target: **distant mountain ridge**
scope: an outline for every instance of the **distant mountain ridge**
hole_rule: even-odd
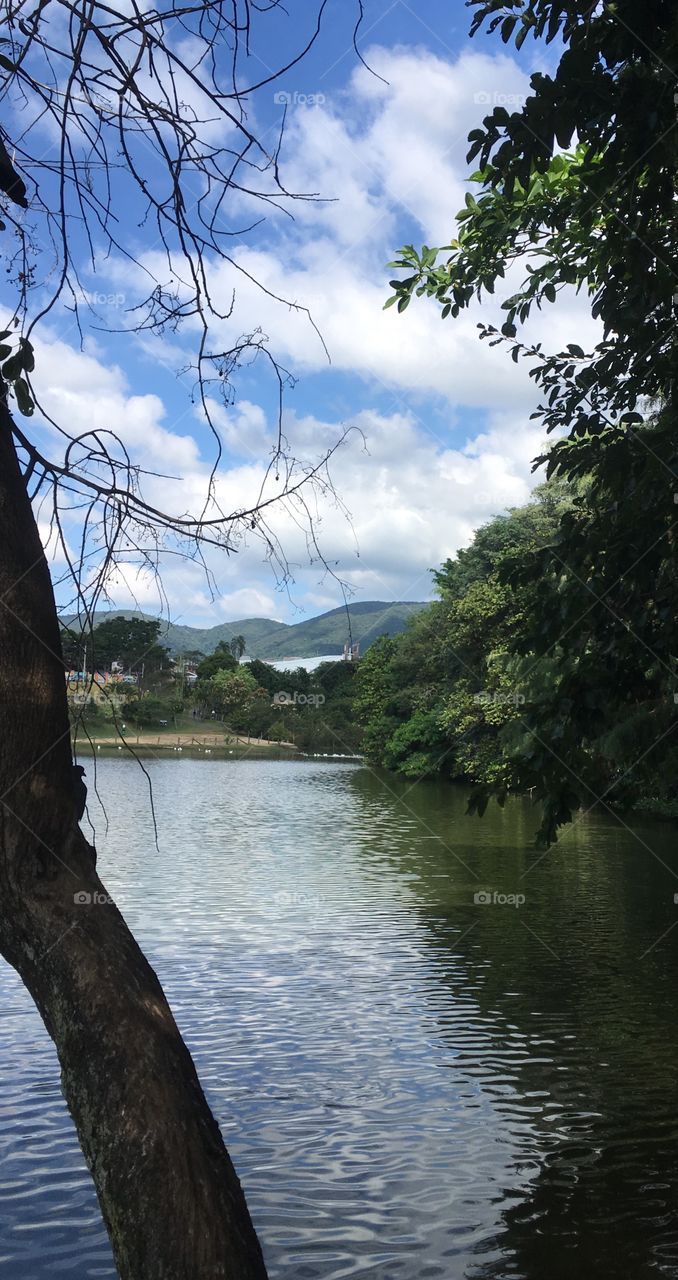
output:
[[[245,637],[248,657],[272,660],[340,655],[349,635],[354,643],[359,641],[362,653],[381,635],[395,635],[404,630],[409,620],[424,607],[426,602],[391,602],[371,601],[348,604],[348,610],[342,606],[316,617],[294,624],[288,624],[261,618],[240,619],[205,628],[162,622],[161,641],[173,654],[195,651],[210,655],[221,641],[228,643],[236,634]],[[95,626],[111,617],[148,618],[152,616],[133,610],[98,611],[95,616]],[[62,626],[70,625],[73,615],[61,618]]]

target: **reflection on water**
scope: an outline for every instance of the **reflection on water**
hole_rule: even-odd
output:
[[[101,761],[99,783],[112,825],[100,842],[100,870],[161,977],[241,1176],[274,1280],[333,1280],[364,1275],[382,1280],[546,1280],[678,1277],[678,1123],[674,1104],[678,1056],[676,854],[673,827],[647,823],[633,832],[605,817],[586,817],[540,861],[530,848],[535,816],[522,800],[488,812],[483,822],[464,816],[465,794],[436,784],[408,785],[352,765],[269,762],[166,761],[150,764],[162,851],[155,850],[145,780],[133,762]],[[115,1275],[93,1192],[59,1091],[56,1059],[36,1013],[11,970],[2,969],[0,1081],[0,1274],[18,1280]]]

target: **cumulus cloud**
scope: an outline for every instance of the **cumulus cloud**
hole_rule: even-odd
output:
[[[215,299],[237,295],[233,318],[217,327],[217,340],[226,344],[261,325],[276,356],[308,382],[304,413],[286,412],[284,430],[297,457],[314,463],[349,424],[357,428],[332,461],[332,476],[343,505],[327,502],[315,513],[322,554],[363,599],[425,598],[430,595],[430,569],[471,539],[475,527],[496,513],[526,500],[532,484],[531,461],[544,445],[540,428],[528,420],[536,398],[525,364],[514,365],[503,349],[478,342],[476,321],[500,319],[499,299],[452,322],[442,323],[434,306],[420,302],[400,317],[382,308],[388,292],[386,263],[403,239],[442,244],[454,235],[454,214],[464,201],[467,132],[494,103],[518,103],[527,90],[527,78],[510,56],[467,52],[452,61],[425,49],[375,48],[368,52],[368,61],[387,84],[358,67],[342,91],[313,106],[291,105],[283,159],[287,189],[322,192],[327,201],[297,203],[294,222],[273,216],[255,239],[234,249],[233,263],[211,264],[210,288]],[[165,365],[187,345],[191,332],[162,343],[145,337],[133,378],[94,346],[78,352],[61,335],[45,334],[38,352],[38,389],[49,414],[74,431],[109,428],[117,433],[138,465],[179,479],[148,478],[145,492],[161,506],[180,512],[200,510],[210,469],[209,442],[184,383],[170,385]],[[248,615],[293,617],[284,597],[275,596],[263,546],[254,541],[227,560],[210,551],[206,558],[222,593],[215,604],[197,565],[169,561],[163,578],[174,616],[203,623]],[[276,434],[268,405],[251,374],[247,395],[228,408],[213,402],[210,408],[226,454],[215,483],[218,502],[227,512],[246,508],[257,499]],[[269,516],[298,580],[292,597],[313,612],[340,603],[340,592],[319,563],[309,564],[308,543],[297,512],[282,508]],[[585,300],[571,296],[534,318],[531,335],[552,348],[597,337]],[[121,572],[115,584],[116,602],[158,608],[157,586],[133,568]],[[343,374],[342,398],[351,408],[343,421],[325,407],[324,374]],[[107,264],[112,289],[123,288],[131,304],[141,285],[121,260]],[[159,279],[167,279],[167,261],[149,253],[144,262]],[[290,308],[289,301],[309,308],[331,354],[332,363],[305,313]],[[264,293],[237,271],[238,266],[269,291]]]
[[[357,376],[377,390],[388,389],[406,397],[440,393],[456,405],[500,409],[512,406],[531,411],[535,393],[524,366],[514,366],[503,351],[478,342],[477,321],[501,322],[501,294],[468,311],[455,322],[442,323],[435,305],[419,302],[401,316],[382,309],[389,292],[386,264],[404,240],[444,245],[455,235],[455,218],[467,190],[467,133],[495,102],[520,103],[528,91],[528,79],[510,56],[466,52],[453,62],[424,49],[378,48],[368,50],[368,62],[387,83],[358,67],[344,91],[315,106],[291,106],[282,162],[288,190],[323,193],[324,200],[291,203],[294,222],[271,214],[259,239],[235,247],[231,262],[213,263],[211,286],[215,298],[237,297],[233,317],[216,328],[225,347],[261,326],[274,353],[301,375],[327,370],[327,350],[334,369]],[[531,335],[556,345],[576,328],[581,342],[597,334],[585,300],[570,294],[535,319]],[[142,258],[156,279],[167,279],[167,261],[158,253]],[[112,280],[133,287],[127,264],[117,263]],[[290,303],[309,309],[325,344],[312,327],[305,310],[290,309]],[[519,267],[505,287],[509,295],[518,283]],[[175,263],[174,283],[180,287],[182,265]]]

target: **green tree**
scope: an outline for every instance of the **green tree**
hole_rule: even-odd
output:
[[[242,634],[232,637],[230,644],[231,653],[239,664],[241,658],[246,651],[247,643],[244,636]]]
[[[442,250],[407,246],[394,265],[403,270],[387,303],[404,312],[414,295],[434,299],[444,317],[455,318],[476,299],[490,298],[509,272],[523,271],[523,281],[503,305],[503,325],[481,325],[482,337],[508,346],[515,361],[526,360],[543,400],[535,416],[560,437],[540,462],[573,485],[573,504],[551,546],[505,569],[514,585],[539,575],[541,611],[530,636],[533,652],[548,665],[550,697],[539,678],[522,716],[530,734],[516,734],[511,745],[514,769],[544,802],[541,840],[548,843],[577,807],[597,801],[628,802],[657,770],[656,748],[671,758],[666,739],[672,732],[678,598],[672,564],[678,454],[673,423],[677,364],[675,263],[678,238],[675,197],[678,162],[675,92],[678,68],[678,13],[669,0],[654,0],[641,9],[630,0],[597,6],[575,0],[476,0],[472,32],[498,30],[504,42],[559,41],[560,54],[554,74],[533,74],[530,93],[521,110],[494,109],[470,136],[469,161],[478,165],[458,221],[458,237]],[[561,351],[549,352],[522,337],[534,310],[547,308],[572,288],[589,294],[592,314],[601,321],[601,338],[588,353],[574,339]],[[635,732],[638,749],[632,761],[628,748]]]
[[[265,700],[268,706],[269,700],[266,691],[259,688],[253,676],[246,667],[231,671],[223,669],[216,672],[210,681],[210,699],[212,707],[236,729],[246,729],[249,715],[257,702]]]
[[[238,664],[227,642],[221,641],[216,647],[213,654],[203,659],[197,667],[196,672],[199,681],[209,681],[218,671],[234,671]]]
[[[131,719],[138,727],[149,727],[153,725],[158,725],[161,720],[167,720],[172,713],[171,705],[155,697],[148,695],[125,704],[123,709],[125,717]]]
[[[259,687],[263,688],[271,694],[275,693],[280,687],[281,679],[281,674],[270,664],[258,659],[253,659],[248,665],[248,669]]]
[[[126,671],[140,671],[142,667],[150,674],[167,665],[169,651],[158,642],[161,625],[158,620],[116,616],[101,622],[92,629],[77,631],[71,626],[63,630],[62,639],[65,660],[67,665],[86,662],[88,672],[109,670],[114,662],[119,662]]]
[[[476,803],[482,803],[489,790],[502,797],[508,787],[522,785],[524,772],[507,744],[506,733],[523,722],[527,696],[527,671],[532,673],[531,691],[536,688],[534,669],[543,665],[536,652],[541,621],[534,581],[511,585],[505,578],[515,562],[545,549],[557,534],[562,513],[571,507],[571,499],[560,485],[546,485],[537,490],[530,505],[496,518],[477,532],[469,548],[461,550],[434,575],[441,597],[418,615],[404,634],[370,649],[359,667],[355,711],[365,724],[365,750],[372,759],[411,777],[440,774],[476,783]]]
[[[161,624],[158,620],[117,617],[102,622],[93,630],[91,642],[92,664],[96,669],[109,669],[116,660],[128,671],[141,670],[142,665],[149,672],[158,671],[168,660],[168,650],[158,643]]]
[[[353,702],[355,714],[364,727],[363,746],[368,759],[377,764],[382,763],[386,744],[399,723],[391,711],[391,707],[395,686],[391,663],[398,646],[398,640],[390,637],[381,637],[372,645],[360,661]]]

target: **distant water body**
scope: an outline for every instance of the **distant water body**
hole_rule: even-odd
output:
[[[644,822],[633,831],[599,814],[581,819],[545,858],[533,853],[534,811],[519,799],[479,820],[466,817],[464,791],[432,783],[412,785],[355,765],[296,761],[148,761],[160,829],[160,853],[155,849],[145,779],[134,761],[98,761],[98,784],[111,823],[107,836],[97,811],[101,871],[164,984],[245,1188],[273,1280],[645,1280],[678,1278],[678,908],[673,901],[678,865],[675,827]],[[115,1276],[96,1201],[59,1089],[56,1056],[30,1001],[12,970],[0,969],[0,1275],[3,1280],[80,1280]]]
[[[318,657],[306,658],[290,658],[278,660],[271,660],[265,659],[266,663],[279,671],[292,671],[301,667],[310,672],[315,670],[319,666],[324,663],[343,660],[341,655],[327,655]],[[244,657],[242,662],[251,662],[252,658]]]

